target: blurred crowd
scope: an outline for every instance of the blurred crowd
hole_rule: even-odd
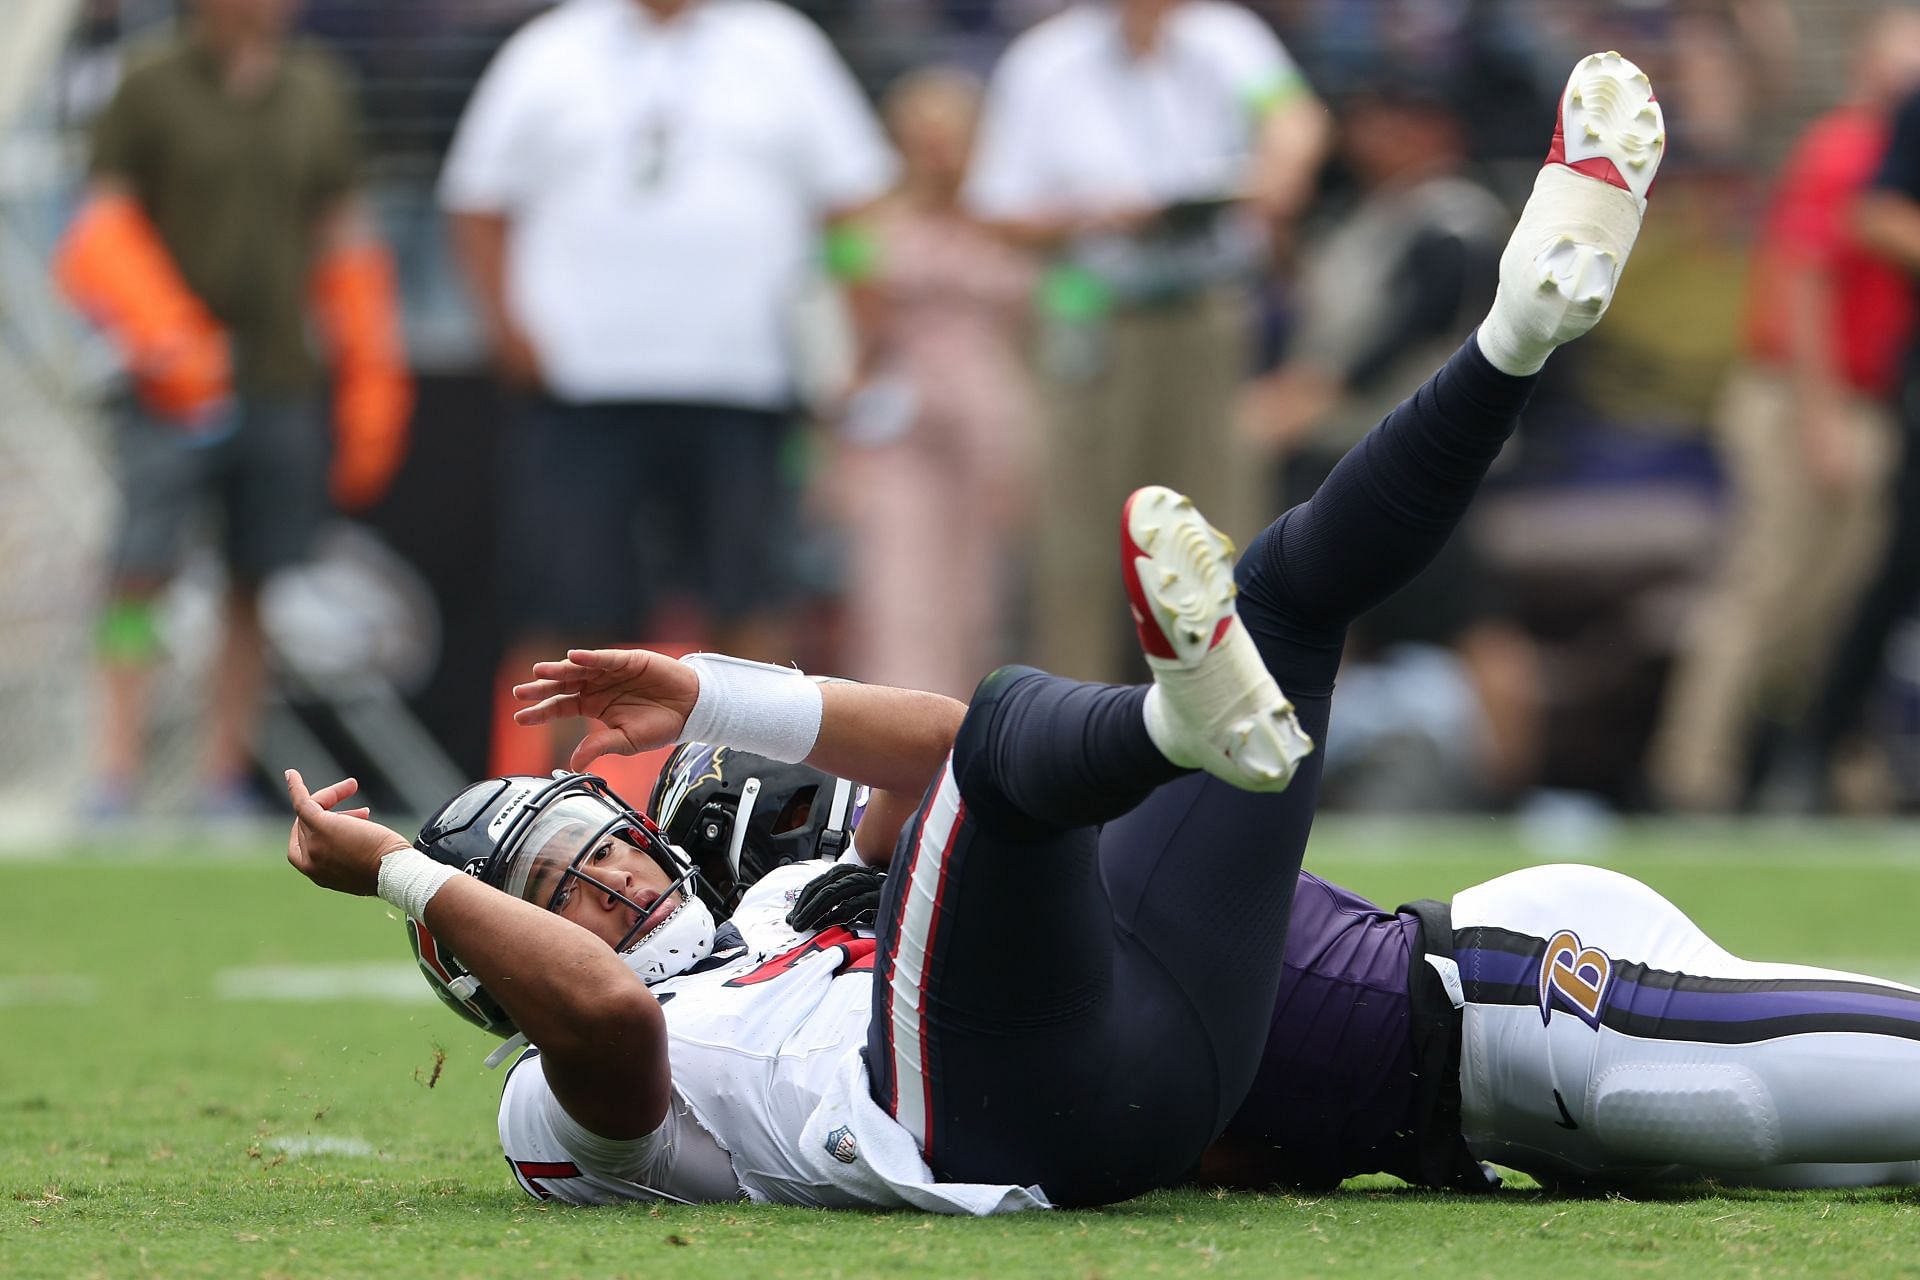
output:
[[[53,262],[62,289],[122,352],[128,394],[109,408],[127,503],[101,606],[97,806],[138,810],[147,684],[158,657],[152,610],[201,506],[223,511],[226,627],[201,779],[209,804],[253,804],[252,730],[268,668],[257,597],[267,576],[306,553],[329,505],[395,531],[449,600],[451,696],[482,705],[533,656],[570,642],[702,647],[964,696],[987,669],[1017,659],[1092,680],[1138,677],[1111,534],[1123,496],[1144,482],[1180,487],[1240,541],[1315,487],[1342,454],[1469,335],[1491,298],[1500,252],[1547,144],[1566,67],[1582,51],[1617,47],[1650,71],[1674,134],[1632,270],[1605,325],[1551,362],[1522,430],[1466,528],[1411,587],[1354,628],[1328,758],[1329,799],[1369,811],[1514,807],[1569,793],[1627,810],[1889,811],[1918,799],[1920,460],[1909,338],[1920,234],[1920,9],[1760,0],[812,0],[304,0],[88,0],[60,86],[66,122],[91,137],[88,176]],[[463,765],[537,770],[563,739],[449,715],[436,724]]]

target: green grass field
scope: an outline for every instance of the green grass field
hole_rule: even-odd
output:
[[[0,1277],[502,1275],[1021,1277],[1455,1275],[1920,1275],[1920,1196],[1909,1190],[1797,1195],[1699,1190],[1644,1199],[1552,1199],[1526,1186],[1475,1202],[1411,1191],[1377,1178],[1319,1198],[1164,1193],[1108,1210],[978,1221],[730,1206],[583,1211],[533,1204],[511,1183],[492,1132],[499,1077],[480,1066],[491,1042],[430,1002],[389,908],[314,891],[283,864],[266,834],[256,855],[209,857],[156,849],[131,857],[80,849],[62,860],[0,860]],[[1920,978],[1920,839],[1899,829],[1622,828],[1585,851],[1657,886],[1736,952]],[[1325,826],[1316,838],[1311,867],[1388,903],[1451,891],[1536,859],[1504,822]]]

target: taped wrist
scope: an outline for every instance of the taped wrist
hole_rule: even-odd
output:
[[[789,763],[801,762],[810,754],[818,737],[824,705],[819,685],[797,669],[750,661],[722,654],[696,653],[683,659],[699,676],[700,690],[679,741],[719,744]]]
[[[414,919],[421,919],[429,901],[442,886],[461,872],[409,847],[382,856],[377,877],[377,894],[382,899]]]

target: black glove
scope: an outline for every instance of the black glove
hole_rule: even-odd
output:
[[[883,871],[860,864],[840,862],[802,888],[786,918],[787,924],[797,931],[806,932],[837,926],[852,928],[871,927],[877,918],[885,876]]]

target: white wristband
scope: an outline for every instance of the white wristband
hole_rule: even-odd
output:
[[[414,919],[421,919],[429,901],[446,882],[461,873],[456,869],[439,862],[414,849],[406,848],[383,855],[378,871],[377,888],[378,896]]]
[[[683,659],[698,675],[701,689],[678,741],[725,745],[791,764],[805,760],[817,741],[824,708],[820,686],[796,668],[776,666],[714,653],[695,653]]]

